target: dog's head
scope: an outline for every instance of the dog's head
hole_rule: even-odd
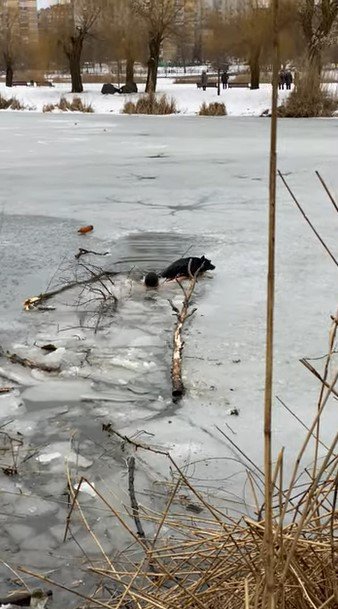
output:
[[[146,287],[149,288],[157,288],[159,285],[159,278],[156,272],[149,272],[145,275],[144,282]]]
[[[209,259],[205,258],[205,256],[202,256],[201,259],[202,267],[203,271],[213,270],[215,269],[215,265],[213,265]]]

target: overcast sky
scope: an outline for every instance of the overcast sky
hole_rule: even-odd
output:
[[[49,5],[55,3],[56,0],[37,0],[37,9],[44,8]]]

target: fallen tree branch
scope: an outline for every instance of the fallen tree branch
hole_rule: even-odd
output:
[[[3,350],[0,345],[0,356],[6,357],[10,361],[14,364],[18,364],[24,367],[31,369],[37,369],[48,373],[55,372],[59,372],[61,367],[52,367],[42,363],[33,362],[33,361],[27,358],[23,358],[15,353],[12,354]]]
[[[143,539],[146,544],[147,542],[145,534],[139,515],[139,506],[136,498],[134,485],[135,471],[135,457],[132,456],[128,458],[128,487],[133,518],[134,520],[138,536]]]
[[[88,254],[90,254],[100,256],[105,256],[109,254],[109,252],[104,252],[102,253],[91,250],[88,250],[84,248],[79,248],[79,250],[77,254],[75,256],[76,259],[78,259],[82,256]]]
[[[107,278],[120,274],[116,271],[103,271],[99,273],[94,275],[88,279],[78,281],[74,281],[67,284],[59,288],[49,292],[42,293],[38,296],[29,298],[24,302],[24,309],[28,311],[36,307],[45,301],[57,295],[74,288],[80,286],[93,283],[100,280],[105,277]]]
[[[182,355],[184,344],[182,337],[182,334],[185,322],[195,313],[197,309],[189,310],[190,302],[196,283],[198,273],[200,269],[198,269],[194,276],[190,275],[191,278],[189,286],[187,290],[177,281],[183,291],[184,297],[183,303],[180,311],[169,301],[177,318],[177,322],[175,326],[173,338],[173,348],[171,373],[172,383],[172,397],[176,400],[180,399],[183,396],[185,389],[182,379]]]
[[[0,387],[0,394],[6,394],[11,392],[12,390],[13,392],[14,387]]]
[[[136,441],[110,427],[109,433],[116,436],[122,441],[121,448],[123,452],[125,449],[125,444],[133,446],[136,451],[139,449],[163,456],[169,459],[174,468],[178,473],[181,479],[191,491],[195,497],[197,497],[202,504],[216,519],[222,525],[222,519],[226,515],[219,508],[211,506],[205,499],[201,493],[191,483],[187,477],[171,455],[169,450],[159,449]],[[96,489],[94,489],[99,497],[100,495]],[[140,543],[145,544],[141,540]],[[135,538],[134,533],[132,533]],[[139,541],[138,536],[137,539]]]

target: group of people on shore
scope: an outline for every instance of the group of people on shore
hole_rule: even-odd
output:
[[[291,71],[287,69],[282,68],[279,73],[279,79],[278,86],[279,88],[284,90],[284,86],[289,91],[293,82],[293,77]],[[223,89],[228,89],[229,75],[225,69],[220,76],[220,80],[222,84]],[[203,70],[201,76],[201,85],[204,91],[206,90],[208,83],[208,75],[206,71],[207,70]]]
[[[279,81],[278,85],[279,89],[284,89],[284,85],[287,90],[291,90],[291,85],[293,81],[293,77],[291,71],[289,70],[281,69],[279,73]]]
[[[228,71],[224,70],[221,75],[220,78],[222,85],[223,90],[228,88],[229,76]],[[207,72],[203,69],[201,76],[201,85],[204,91],[206,90],[208,82],[208,76]]]

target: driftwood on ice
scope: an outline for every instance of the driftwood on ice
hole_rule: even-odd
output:
[[[171,370],[172,386],[172,395],[175,400],[181,399],[185,391],[184,384],[182,378],[182,357],[184,342],[182,335],[185,322],[196,312],[196,308],[190,310],[191,299],[195,288],[199,269],[198,269],[194,276],[190,274],[190,282],[188,287],[186,290],[178,280],[177,281],[183,293],[184,297],[181,309],[180,310],[170,301],[171,306],[177,318],[177,321],[174,329],[173,340],[172,366]]]

